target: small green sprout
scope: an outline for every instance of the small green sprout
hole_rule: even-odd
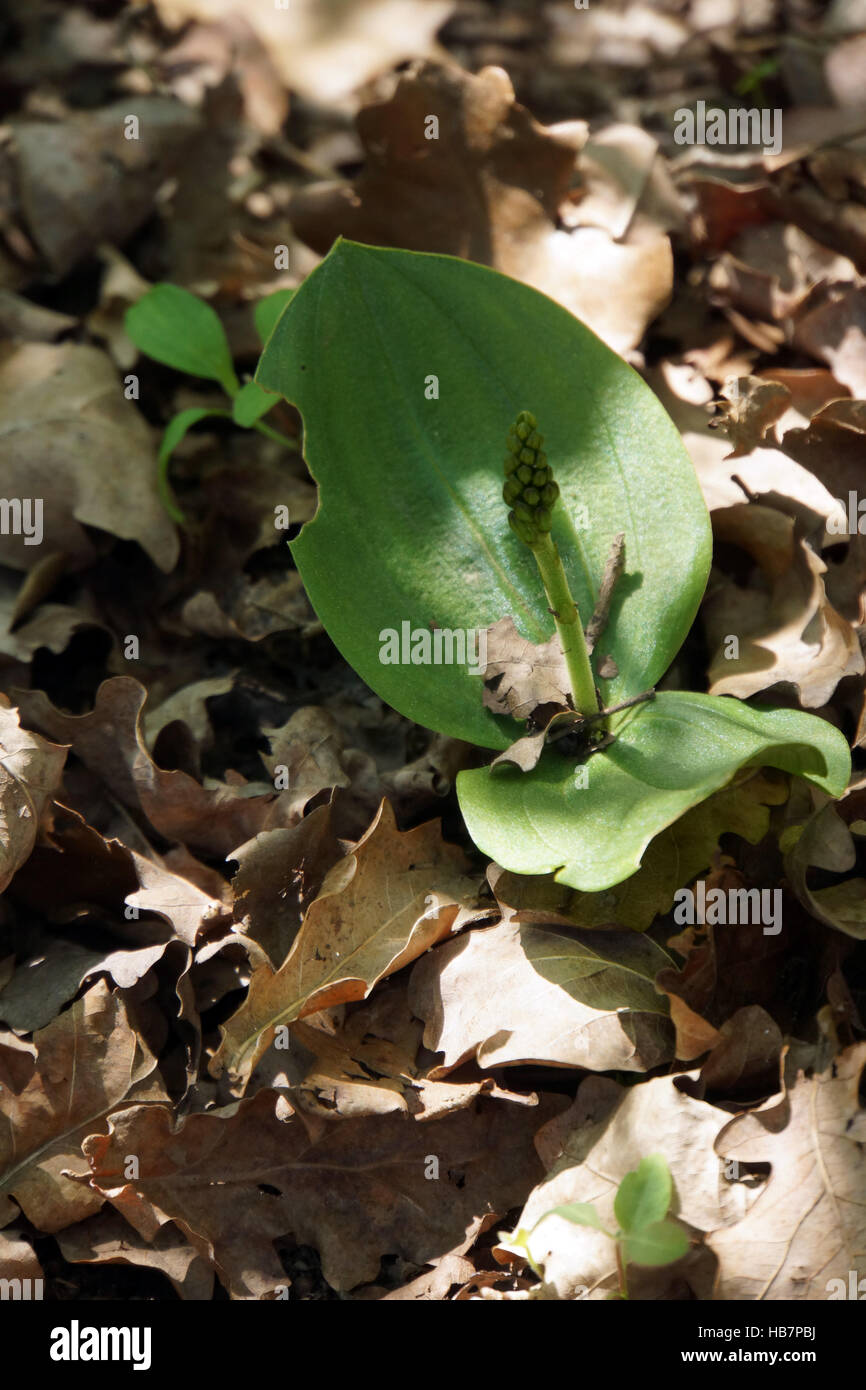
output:
[[[667,1265],[681,1258],[689,1249],[689,1238],[684,1229],[668,1216],[673,1194],[673,1183],[667,1163],[662,1155],[654,1154],[643,1159],[637,1169],[626,1174],[620,1183],[614,1202],[614,1213],[620,1227],[614,1231],[606,1230],[593,1204],[576,1202],[552,1207],[530,1229],[520,1228],[512,1234],[500,1232],[500,1239],[505,1248],[523,1256],[541,1282],[545,1274],[531,1252],[530,1239],[543,1222],[555,1216],[576,1224],[600,1230],[614,1242],[619,1283],[618,1291],[609,1297],[628,1299],[627,1265],[657,1267]]]
[[[236,373],[222,324],[211,306],[187,290],[171,284],[157,284],[128,309],[125,318],[125,330],[132,341],[144,354],[183,373],[217,382],[229,397],[230,408],[220,409],[193,407],[179,412],[167,424],[158,455],[158,493],[167,513],[178,525],[186,522],[171,488],[167,472],[171,455],[188,430],[205,417],[229,419],[242,428],[251,428],[293,450],[295,442],[266,424],[261,418],[278,403],[278,397],[251,380],[241,384]],[[259,301],[253,312],[261,343],[266,343],[279,317],[295,291],[281,289]]]

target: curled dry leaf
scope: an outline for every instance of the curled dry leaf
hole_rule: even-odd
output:
[[[419,1056],[422,1025],[409,1008],[405,983],[394,979],[391,987],[376,991],[367,1003],[350,1011],[347,1019],[334,1036],[304,1022],[293,1026],[293,1041],[313,1054],[314,1059],[299,1085],[291,1093],[291,1099],[307,1112],[328,1117],[400,1112],[426,1122],[468,1107],[482,1094],[520,1104],[537,1105],[537,1098],[500,1089],[490,1077],[450,1082],[434,1079],[439,1068],[423,1066]]]
[[[135,1083],[151,1074],[155,1063],[130,1025],[121,999],[102,982],[35,1036],[36,1067],[30,1082],[17,1096],[0,1093],[0,1224],[5,1225],[21,1210],[39,1231],[55,1232],[98,1211],[103,1202],[102,1194],[63,1175],[66,1170],[82,1171],[81,1141],[104,1126],[108,1113],[129,1096]]]
[[[866,939],[866,878],[850,874],[857,861],[857,851],[851,829],[841,811],[846,811],[846,801],[837,806],[832,803],[817,808],[805,824],[791,827],[786,831],[784,841],[786,875],[799,900],[814,918],[858,940]],[[834,884],[820,888],[810,888],[808,871],[812,868],[847,875]],[[853,822],[862,829],[863,820]],[[855,793],[858,802],[863,798]]]
[[[807,428],[788,431],[783,441],[786,454],[816,477],[839,503],[826,543],[847,545],[845,557],[830,565],[824,582],[831,601],[841,614],[858,628],[866,627],[866,537],[860,528],[866,528],[859,506],[861,500],[864,450],[866,446],[866,401],[838,400],[829,403],[816,413]],[[850,495],[853,491],[855,501],[854,516],[850,515]]]
[[[140,545],[163,571],[172,570],[180,551],[177,533],[158,498],[155,450],[150,430],[132,402],[125,399],[111,359],[94,347],[76,344],[27,343],[0,347],[0,470],[8,496],[42,501],[40,544],[29,542],[26,532],[2,536],[2,563],[18,570],[30,570],[47,554],[62,552],[68,565],[81,567],[96,557],[83,526],[92,526]]]
[[[755,449],[766,444],[775,444],[775,437],[770,431],[787,410],[791,396],[789,389],[778,382],[754,377],[739,377],[723,389],[723,414],[716,423],[733,446],[725,461],[748,455]]]
[[[63,1258],[73,1264],[127,1264],[161,1272],[168,1278],[180,1299],[200,1301],[209,1300],[213,1297],[214,1277],[212,1267],[170,1222],[163,1226],[151,1240],[146,1240],[115,1212],[106,1210],[59,1233],[57,1238]]]
[[[289,803],[289,813],[293,819],[300,819],[307,803],[321,791],[335,787],[349,787],[352,781],[343,764],[344,745],[339,727],[334,719],[326,710],[313,706],[298,709],[282,728],[263,730],[271,744],[270,753],[260,755],[269,775],[281,790],[286,790]]]
[[[68,749],[51,743],[38,735],[20,727],[19,711],[11,707],[5,696],[0,695],[0,893],[5,890],[19,867],[26,861],[34,847],[38,830],[49,800],[58,789]]]
[[[823,578],[828,567],[805,541],[797,537],[794,521],[771,507],[744,504],[713,512],[714,536],[748,551],[759,569],[756,587],[744,588],[719,578],[712,584],[702,610],[709,640],[716,650],[710,664],[710,694],[735,696],[744,699],[779,682],[794,684],[805,707],[818,708],[827,703],[840,680],[866,670],[856,631],[828,601]],[[731,636],[737,639],[737,649],[731,648]]]
[[[539,1124],[563,1107],[559,1097],[546,1097],[537,1110],[507,1107],[487,1101],[426,1126],[395,1114],[323,1124],[311,1134],[269,1089],[225,1109],[192,1115],[173,1126],[171,1110],[163,1106],[135,1106],[112,1115],[108,1136],[92,1136],[85,1145],[94,1186],[149,1241],[169,1219],[213,1266],[234,1299],[272,1297],[287,1281],[272,1241],[284,1234],[319,1249],[324,1277],[335,1290],[346,1290],[376,1278],[383,1257],[395,1254],[421,1265],[452,1251],[473,1219],[489,1211],[506,1212],[538,1177],[540,1166],[531,1141]],[[132,1182],[124,1178],[125,1154],[139,1158],[139,1176]],[[434,1161],[439,1182],[424,1177]]]
[[[713,1231],[707,1242],[720,1261],[715,1298],[725,1300],[817,1300],[859,1298],[859,1281],[866,1273],[866,1218],[862,1196],[866,1179],[866,1114],[858,1094],[866,1058],[866,1044],[860,1043],[839,1055],[828,1070],[810,1077],[800,1072],[793,1087],[758,1110],[732,1119],[715,1139],[715,1150],[727,1164],[771,1164],[771,1173],[758,1198],[741,1220]]]
[[[469,863],[462,851],[443,841],[439,822],[431,822],[404,833],[398,832],[390,804],[383,802],[370,828],[353,849],[330,870],[320,893],[307,910],[302,926],[282,967],[277,971],[264,964],[253,973],[246,1001],[222,1028],[222,1043],[211,1064],[215,1076],[227,1070],[234,1081],[244,1083],[273,1040],[276,1028],[338,1003],[365,998],[376,983],[415,959],[436,942],[474,918],[477,882],[469,876]]]
[[[473,1055],[483,1068],[530,1062],[604,1070],[644,1071],[671,1057],[672,1040],[666,1005],[654,989],[653,979],[669,958],[651,939],[623,932],[583,932],[573,929],[504,923],[482,930],[476,930],[435,950],[413,969],[409,1000],[414,1012],[425,1021],[424,1046],[445,1055],[439,1073],[445,1074]]]

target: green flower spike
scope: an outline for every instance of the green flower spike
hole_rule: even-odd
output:
[[[542,447],[544,440],[538,431],[536,418],[530,411],[521,411],[508,434],[503,498],[512,509],[508,517],[509,525],[519,539],[530,547],[536,560],[563,650],[572,687],[572,698],[575,710],[585,716],[599,714],[599,705],[580,615],[571,595],[557,546],[551,535],[553,509],[559,496],[559,490]]]

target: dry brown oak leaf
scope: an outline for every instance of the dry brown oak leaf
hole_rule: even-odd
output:
[[[725,1300],[814,1301],[862,1296],[849,1288],[866,1275],[866,1116],[858,1092],[866,1059],[866,1043],[860,1043],[839,1055],[827,1071],[808,1078],[801,1072],[794,1087],[756,1111],[735,1117],[720,1133],[714,1147],[727,1163],[770,1163],[772,1172],[761,1194],[743,1219],[711,1234],[708,1243],[719,1259],[717,1298]]]
[[[397,1114],[317,1123],[309,1128],[272,1089],[224,1109],[192,1115],[173,1128],[171,1110],[164,1106],[135,1106],[112,1115],[109,1136],[92,1136],[85,1146],[93,1184],[145,1239],[152,1239],[167,1220],[173,1221],[199,1253],[213,1262],[220,1280],[235,1299],[272,1297],[288,1282],[273,1242],[283,1235],[319,1249],[325,1280],[341,1291],[375,1279],[383,1257],[394,1254],[421,1265],[453,1250],[474,1218],[488,1212],[504,1213],[521,1199],[543,1172],[532,1142],[537,1128],[564,1106],[561,1097],[544,1096],[538,1108],[512,1107],[481,1099],[474,1107],[424,1126]],[[139,1178],[126,1182],[123,1170],[130,1152],[139,1159]]]
[[[546,129],[516,100],[511,82],[503,68],[487,66],[477,75],[431,63],[418,63],[397,77],[392,96],[363,107],[356,120],[367,163],[355,183],[320,183],[302,191],[289,202],[288,213],[296,235],[323,254],[338,235],[373,244],[461,256],[517,278],[554,298],[579,317],[618,352],[637,346],[648,324],[668,301],[672,284],[672,256],[669,238],[651,222],[623,229],[622,239],[614,237],[603,222],[567,230],[558,224],[587,132],[583,121]],[[430,115],[438,119],[438,138],[428,138]]]
[[[20,727],[18,710],[10,707],[7,698],[0,693],[0,893],[5,890],[18,868],[26,861],[34,847],[38,828],[48,802],[58,788],[68,749],[48,742],[38,735]]]
[[[102,981],[34,1037],[37,1053],[35,1072],[18,1096],[0,1089],[0,1226],[5,1226],[18,1215],[19,1207],[38,1230],[54,1233],[95,1213],[103,1204],[102,1194],[63,1175],[68,1170],[80,1171],[82,1139],[104,1128],[107,1114],[126,1100],[134,1098],[134,1086],[153,1071],[154,1061],[129,1024],[122,1001]]]
[[[244,1083],[275,1037],[275,1029],[332,1005],[366,997],[378,981],[400,969],[474,916],[478,882],[469,875],[469,862],[461,850],[443,841],[439,822],[429,822],[405,833],[398,832],[390,804],[383,801],[375,820],[354,849],[331,869],[319,894],[306,912],[303,924],[280,971],[264,963],[252,975],[247,999],[223,1027],[223,1039],[210,1067],[216,1076],[227,1070],[234,1081]]]

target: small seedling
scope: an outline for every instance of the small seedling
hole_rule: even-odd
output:
[[[483,633],[510,615],[521,639],[540,647],[558,631],[572,685],[544,734],[530,771],[501,760],[459,773],[456,789],[468,831],[480,849],[512,872],[545,875],[584,892],[608,890],[638,870],[649,840],[749,767],[773,766],[805,777],[831,796],[841,796],[850,775],[850,753],[842,732],[814,715],[698,693],[654,689],[672,663],[695,618],[710,573],[711,533],[707,508],[678,432],[653,393],[630,367],[564,308],[529,287],[469,261],[339,242],[299,289],[268,340],[255,380],[296,404],[304,420],[306,460],[319,488],[319,509],[291,546],[313,608],[344,657],[382,699],[418,724],[501,753],[512,748],[527,729],[484,704],[484,678],[457,664],[381,663],[382,631],[441,629]],[[505,496],[513,515],[509,526],[502,509],[501,441],[508,435]]]
[[[278,398],[251,380],[241,384],[236,373],[224,329],[212,307],[186,289],[170,284],[157,284],[126,311],[125,329],[132,342],[146,355],[183,373],[220,383],[229,400],[230,408],[222,409],[192,407],[179,412],[167,423],[158,454],[158,494],[172,520],[185,525],[185,518],[171,488],[168,471],[171,455],[189,429],[204,418],[224,418],[244,428],[252,428],[294,450],[294,442],[265,423],[262,418],[278,403]],[[265,344],[276,322],[295,291],[281,289],[259,301],[254,310],[255,325],[261,342]]]
[[[656,1154],[643,1158],[638,1167],[624,1176],[618,1188],[614,1203],[614,1213],[619,1226],[612,1232],[604,1226],[594,1205],[590,1203],[568,1203],[551,1208],[528,1229],[520,1228],[514,1233],[500,1233],[500,1242],[504,1248],[524,1257],[540,1282],[544,1281],[543,1263],[534,1258],[531,1246],[532,1237],[543,1223],[554,1217],[599,1230],[614,1242],[619,1288],[610,1298],[628,1299],[627,1267],[631,1265],[657,1267],[672,1263],[681,1258],[689,1249],[689,1239],[682,1227],[668,1217],[673,1195],[672,1177],[663,1155]]]

